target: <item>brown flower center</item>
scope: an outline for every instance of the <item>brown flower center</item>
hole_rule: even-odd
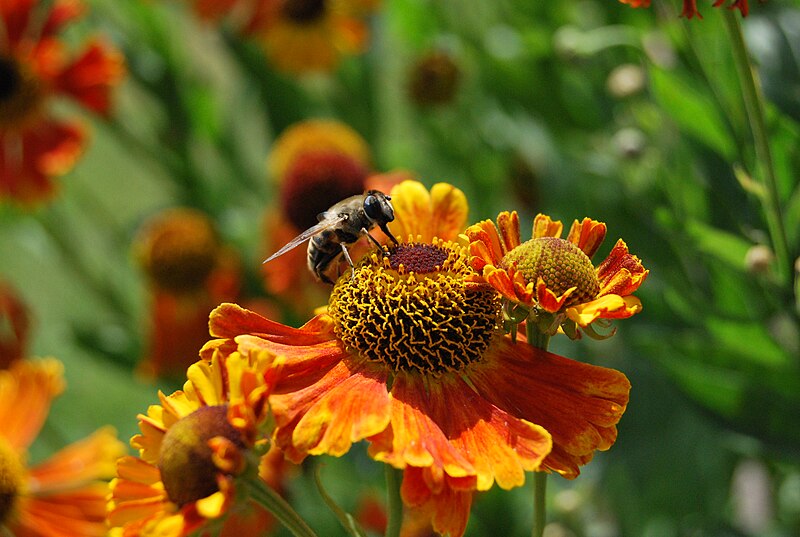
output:
[[[501,261],[501,265],[506,268],[514,266],[520,271],[528,282],[537,282],[538,278],[542,278],[548,289],[558,296],[573,287],[577,287],[576,291],[570,296],[565,305],[579,304],[595,298],[599,291],[599,284],[595,269],[587,255],[579,248],[567,240],[554,237],[540,237],[523,243],[507,253]]]
[[[347,274],[337,282],[330,299],[329,312],[336,322],[336,333],[344,344],[365,359],[383,364],[392,371],[411,371],[434,375],[461,370],[469,364],[480,360],[496,334],[500,323],[501,304],[497,293],[487,286],[468,283],[465,278],[472,273],[464,248],[452,243],[438,240],[431,244],[406,244],[367,256],[356,266],[352,279]]]
[[[218,491],[216,476],[220,471],[212,459],[212,451],[208,444],[209,439],[220,436],[225,437],[243,450],[245,445],[240,432],[229,423],[227,416],[228,405],[202,407],[172,425],[165,434],[160,450],[158,465],[164,487],[170,500],[179,507],[206,497]]]
[[[345,198],[363,193],[368,173],[367,169],[356,160],[346,154],[335,152],[308,152],[298,156],[296,160],[289,170],[282,186],[281,202],[284,213],[298,230],[307,229],[318,223],[317,216]]]
[[[303,24],[307,24],[315,21],[319,19],[324,15],[326,7],[326,0],[285,0],[282,9],[283,15],[296,23]]]
[[[19,498],[25,487],[25,471],[18,454],[12,448],[4,439],[0,438],[0,527],[7,523],[12,516]]]
[[[31,118],[36,116],[44,100],[44,92],[40,80],[28,69],[15,59],[10,57],[0,56],[0,128],[17,127],[23,127]]]
[[[458,67],[450,56],[442,52],[433,52],[422,58],[414,67],[410,75],[409,88],[410,96],[415,103],[422,106],[430,105],[445,104],[452,101],[457,91],[461,75]]]
[[[218,238],[209,218],[201,212],[188,209],[176,209],[163,214],[148,223],[141,232],[138,247],[143,267],[154,283],[163,289],[175,292],[193,291],[202,288],[217,262],[220,246]]]

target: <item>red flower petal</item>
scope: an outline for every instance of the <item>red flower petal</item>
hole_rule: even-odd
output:
[[[606,236],[607,229],[606,224],[586,217],[579,223],[576,219],[572,225],[567,240],[578,247],[590,258],[594,255]]]
[[[424,511],[432,517],[431,521],[434,529],[438,533],[455,537],[461,537],[466,529],[472,501],[473,492],[467,487],[459,487],[458,482],[463,480],[450,478],[433,492],[430,485],[429,469],[425,468],[408,467],[404,472],[404,476],[401,488],[401,494],[404,504]]]
[[[123,57],[113,49],[97,41],[91,41],[83,53],[60,73],[55,82],[57,89],[70,95],[88,108],[100,114],[107,114],[110,109],[110,94],[112,87],[119,83],[125,72]]]

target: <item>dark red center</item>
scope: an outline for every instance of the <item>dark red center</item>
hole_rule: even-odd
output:
[[[433,245],[427,244],[412,244],[399,245],[389,251],[388,255],[391,268],[396,270],[402,264],[407,271],[418,273],[428,273],[440,270],[443,263],[447,260],[448,256],[447,252]]]

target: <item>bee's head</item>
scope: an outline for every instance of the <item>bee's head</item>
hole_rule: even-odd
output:
[[[396,244],[398,244],[397,240],[388,228],[387,224],[395,219],[393,208],[390,202],[391,197],[377,190],[369,190],[364,199],[363,208],[366,215],[371,221],[378,225],[383,232]]]
[[[363,206],[366,216],[371,220],[381,226],[394,220],[394,213],[393,208],[390,202],[391,197],[377,190],[369,190],[365,196]]]

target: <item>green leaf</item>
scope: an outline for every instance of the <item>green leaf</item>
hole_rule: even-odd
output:
[[[702,86],[675,72],[652,68],[650,72],[651,88],[653,95],[686,134],[723,156],[726,160],[731,161],[736,157],[735,143],[729,133],[729,129],[717,110],[712,99],[705,94]]]

